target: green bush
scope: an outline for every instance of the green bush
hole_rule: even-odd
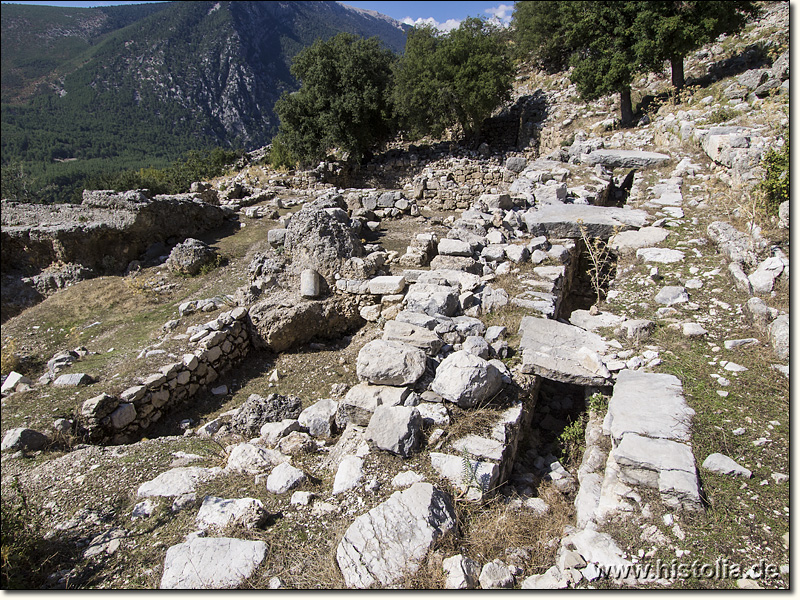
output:
[[[726,122],[731,120],[741,114],[739,111],[726,107],[722,107],[717,109],[710,114],[708,118],[708,122],[715,124]]]
[[[216,148],[209,151],[190,151],[182,158],[164,169],[150,168],[112,173],[105,173],[88,179],[83,187],[87,189],[112,189],[116,191],[125,191],[133,189],[147,189],[156,194],[175,194],[188,192],[192,183],[222,175],[232,165],[244,155],[243,151],[230,150]]]
[[[287,145],[279,133],[272,141],[268,160],[271,166],[276,169],[291,169],[295,168],[297,162],[291,153]]]
[[[280,120],[278,153],[282,146],[289,151],[290,157],[283,155],[275,156],[285,168],[296,158],[301,164],[312,166],[333,153],[357,163],[370,156],[371,151],[393,135],[390,95],[392,83],[392,65],[395,60],[394,54],[383,46],[377,36],[366,40],[353,34],[343,32],[325,41],[321,39],[297,54],[292,63],[291,72],[302,84],[300,89],[293,93],[285,92],[276,103],[274,109]]]
[[[789,160],[790,156],[789,149],[789,141],[786,137],[782,147],[778,149],[770,149],[763,158],[762,165],[767,172],[760,188],[764,194],[765,208],[768,215],[777,215],[780,204],[789,200]]]

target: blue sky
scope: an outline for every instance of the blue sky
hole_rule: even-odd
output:
[[[428,23],[444,31],[457,27],[459,22],[468,16],[496,19],[499,23],[507,24],[512,14],[514,2],[509,0],[492,2],[480,1],[441,2],[421,1],[383,1],[363,0],[361,1],[345,1],[344,3],[359,8],[373,10],[410,24]],[[14,2],[20,4],[32,4],[58,6],[85,7],[143,3],[139,2],[123,1],[27,1]]]

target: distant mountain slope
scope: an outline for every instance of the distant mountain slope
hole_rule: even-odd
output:
[[[0,61],[2,68],[2,98],[3,102],[24,100],[35,92],[37,84],[44,82],[48,75],[57,75],[59,71],[69,67],[73,60],[101,40],[105,34],[128,25],[166,8],[167,3],[155,3],[90,9],[9,4],[2,4],[2,54]]]
[[[282,92],[298,88],[288,69],[294,56],[316,40],[345,31],[366,37],[378,35],[391,50],[402,51],[407,27],[385,16],[327,1],[301,2],[198,1],[97,9],[73,9],[2,4],[2,164],[17,160],[56,176],[58,172],[95,171],[110,159],[118,166],[143,166],[154,160],[172,160],[188,149],[216,145],[252,148],[267,143],[278,126],[272,107]]]

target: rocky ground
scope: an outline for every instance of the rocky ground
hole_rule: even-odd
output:
[[[771,219],[755,210],[761,155],[788,135],[788,6],[777,3],[740,37],[720,40],[686,60],[691,88],[679,98],[668,97],[663,76],[638,81],[638,92],[659,98],[636,128],[615,130],[613,98],[580,105],[566,79],[530,72],[519,77],[518,95],[544,90],[549,108],[536,128],[540,146],[506,154],[492,147],[451,157],[400,154],[394,189],[335,188],[315,174],[275,174],[256,166],[211,183],[226,225],[132,267],[126,276],[103,276],[71,284],[3,323],[3,374],[15,370],[3,383],[3,545],[10,548],[9,585],[55,588],[607,587],[784,588],[789,586],[789,289],[788,213]],[[222,369],[226,338],[236,306],[248,309],[254,348]]]

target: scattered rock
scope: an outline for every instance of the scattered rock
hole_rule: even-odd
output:
[[[678,286],[666,286],[659,291],[655,297],[655,302],[668,306],[681,303],[685,303],[689,301],[689,296],[684,287]]]
[[[776,356],[782,360],[789,360],[790,339],[789,315],[785,314],[777,317],[769,326],[769,331],[770,341]]]
[[[414,384],[422,375],[425,371],[426,360],[424,352],[412,346],[399,342],[380,340],[373,340],[365,345],[358,354],[356,363],[358,379],[379,385],[405,386]]]
[[[474,589],[477,585],[480,572],[480,563],[460,554],[444,559],[442,567],[446,574],[445,589]]]
[[[61,375],[52,383],[57,387],[76,387],[93,384],[94,380],[91,376],[85,373],[70,373]]]
[[[431,390],[446,399],[457,404],[463,408],[469,408],[492,396],[499,391],[502,386],[502,380],[499,372],[496,367],[485,360],[468,352],[461,350],[450,355],[440,364],[436,371],[436,375],[431,385]]]
[[[0,392],[4,394],[9,393],[16,390],[17,386],[21,384],[26,385],[31,385],[32,383],[30,379],[19,373],[12,370],[8,375],[0,388]]]
[[[197,275],[205,267],[213,264],[217,259],[217,254],[215,250],[203,242],[193,238],[187,238],[185,241],[175,246],[171,252],[165,266],[174,272],[192,276]]]
[[[268,514],[263,504],[260,500],[252,498],[227,499],[211,496],[206,496],[197,514],[196,521],[200,527],[209,527],[224,528],[232,525],[249,529],[261,527],[267,520]]]
[[[282,494],[300,485],[306,481],[307,477],[303,471],[295,467],[291,466],[287,461],[274,468],[267,479],[266,487],[269,492],[276,494]]]
[[[688,323],[683,323],[682,328],[682,332],[684,336],[692,338],[697,337],[702,337],[708,334],[708,331],[699,324],[690,322]]]
[[[219,467],[204,468],[198,467],[176,467],[159,475],[154,479],[140,485],[137,490],[137,497],[163,496],[172,497],[192,493],[198,484],[212,479],[222,474],[223,470]]]
[[[636,257],[646,262],[652,262],[668,264],[683,261],[685,256],[684,253],[678,250],[659,248],[641,248],[636,251]]]
[[[422,440],[422,419],[418,410],[414,407],[381,405],[376,408],[374,413],[365,432],[365,439],[373,441],[378,448],[404,457],[408,457],[419,448]]]
[[[288,460],[288,457],[286,457],[279,452],[251,444],[247,443],[242,443],[233,447],[230,451],[226,467],[226,471],[239,472],[255,475],[262,473],[279,464]]]
[[[309,435],[313,437],[329,438],[333,436],[336,427],[335,420],[338,408],[338,402],[331,399],[322,399],[302,411],[298,418],[300,426],[308,430]]]
[[[499,559],[495,560],[483,566],[480,573],[479,579],[482,589],[491,589],[512,588],[514,585],[514,577],[505,563]]]
[[[741,476],[747,479],[752,478],[752,472],[743,467],[727,456],[720,453],[713,453],[704,460],[702,467],[707,470],[717,473],[725,475]]]
[[[302,404],[300,399],[294,396],[284,396],[277,394],[270,394],[265,398],[252,393],[231,418],[231,427],[246,436],[251,437],[259,434],[262,426],[268,423],[274,423],[290,419],[297,419],[302,409]]]
[[[363,459],[352,455],[344,458],[339,465],[333,484],[333,494],[336,495],[347,491],[354,488],[359,484],[363,477]]]
[[[37,451],[48,445],[50,441],[47,436],[35,430],[21,427],[8,430],[2,440],[0,450],[4,451],[9,450]]]

